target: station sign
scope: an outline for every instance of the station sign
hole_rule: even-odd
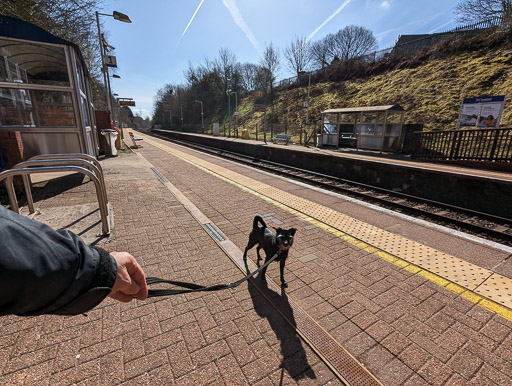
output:
[[[135,101],[131,100],[120,100],[119,102],[120,106],[135,106]]]
[[[117,68],[117,63],[116,56],[106,55],[104,55],[103,58],[104,65],[105,65],[108,67]]]
[[[266,105],[256,104],[254,104],[253,109],[254,112],[265,112],[266,110]]]

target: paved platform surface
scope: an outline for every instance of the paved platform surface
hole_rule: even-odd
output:
[[[98,237],[100,225],[93,184],[86,179],[61,178],[36,188],[36,218],[56,227],[68,227],[106,250],[128,250],[140,261],[147,275],[208,284],[236,281],[243,275],[176,197],[172,195],[147,165],[146,159],[206,216],[239,248],[244,250],[255,213],[262,215],[269,225],[298,228],[285,275],[289,283],[287,296],[298,304],[328,333],[385,385],[468,384],[506,385],[512,383],[512,318],[506,312],[496,313],[442,286],[431,278],[402,268],[298,215],[176,155],[175,150],[196,157],[343,213],[508,277],[512,277],[510,251],[487,245],[363,206],[346,199],[309,188],[223,160],[217,160],[157,139],[146,137],[141,148],[102,161],[109,199],[113,208],[114,228],[110,239]],[[66,384],[70,383],[103,384],[339,384],[335,374],[283,319],[254,285],[245,283],[235,290],[187,295],[123,304],[108,299],[85,316],[67,317],[47,316],[28,318],[0,317],[0,380],[4,383]],[[279,264],[272,264],[266,274],[279,284]],[[256,260],[253,249],[248,258]]]

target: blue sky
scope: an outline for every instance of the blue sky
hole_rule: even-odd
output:
[[[119,74],[121,79],[111,79],[112,90],[121,97],[132,97],[136,102],[134,113],[151,117],[154,97],[158,89],[167,83],[184,84],[184,71],[190,62],[195,66],[204,63],[206,58],[213,59],[217,57],[220,48],[226,48],[235,54],[239,62],[257,63],[265,46],[271,42],[279,49],[284,49],[295,36],[306,36],[315,41],[348,25],[364,26],[372,31],[379,41],[379,50],[392,46],[400,34],[415,34],[440,32],[454,28],[456,24],[454,10],[459,0],[105,0],[102,12],[110,14],[115,10],[127,14],[132,20],[131,24],[119,22],[110,17],[101,17],[109,44],[115,47]],[[279,79],[292,76],[282,63]]]

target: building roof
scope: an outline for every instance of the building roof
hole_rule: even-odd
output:
[[[381,106],[371,106],[363,107],[343,108],[329,109],[322,112],[322,114],[335,113],[349,113],[370,112],[393,111],[404,111],[404,108],[399,105],[385,105]]]

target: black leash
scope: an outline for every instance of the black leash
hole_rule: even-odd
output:
[[[273,257],[256,270],[245,277],[233,283],[221,284],[210,286],[204,286],[192,283],[183,282],[163,279],[155,277],[147,277],[146,280],[147,285],[162,283],[170,284],[182,287],[188,289],[148,289],[148,298],[153,297],[175,295],[177,294],[206,291],[216,291],[231,288],[235,288],[255,275],[267,266],[279,256],[279,250]]]

